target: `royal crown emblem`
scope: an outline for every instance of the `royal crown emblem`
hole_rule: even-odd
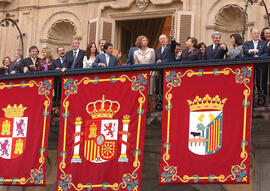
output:
[[[84,157],[87,161],[94,163],[103,163],[114,159],[117,154],[117,143],[120,142],[121,144],[121,154],[118,160],[120,162],[128,162],[128,158],[126,153],[127,149],[128,134],[128,127],[130,120],[128,115],[123,116],[123,121],[122,119],[123,128],[121,132],[119,129],[119,120],[113,118],[121,108],[119,102],[106,99],[103,94],[102,99],[90,102],[86,105],[86,112],[90,115],[91,119],[85,122],[85,128],[84,132],[81,131],[81,127],[83,123],[81,117],[77,117],[75,121],[74,148],[74,153],[71,162],[74,163],[81,163],[82,160],[79,154],[80,148],[82,148]],[[81,136],[82,134],[85,140],[81,140]],[[83,149],[82,146],[82,142],[84,144]],[[120,134],[122,137],[118,138]]]
[[[0,118],[0,157],[4,158],[5,159],[13,159],[19,157],[23,152],[25,148],[27,132],[27,125],[28,119],[27,117],[23,117],[24,113],[24,112],[27,108],[28,107],[24,107],[21,103],[18,107],[15,103],[13,106],[9,105],[5,108],[1,109],[3,110],[5,114],[5,118]]]
[[[214,97],[210,97],[208,93],[202,98],[197,95],[193,101],[187,100],[190,109],[189,126],[189,140],[188,147],[190,151],[196,154],[201,155],[207,155],[216,153],[221,148],[222,142],[222,132],[223,110],[224,106],[228,98],[221,99],[218,94]]]

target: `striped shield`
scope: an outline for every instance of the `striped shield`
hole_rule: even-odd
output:
[[[197,111],[193,112],[190,112],[189,136],[189,142],[188,147],[190,151],[196,154],[201,155],[207,155],[216,153],[221,147],[222,143],[222,123],[223,111]]]

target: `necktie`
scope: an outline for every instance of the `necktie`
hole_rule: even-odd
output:
[[[16,59],[14,62],[14,65],[18,64],[17,63]]]
[[[37,60],[33,59],[33,65],[36,66],[36,61]]]
[[[76,51],[74,51],[73,54],[73,62],[71,68],[72,69],[74,69],[76,64]]]
[[[61,65],[63,63],[64,59],[65,58],[60,58]]]

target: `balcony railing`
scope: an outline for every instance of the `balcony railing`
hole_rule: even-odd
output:
[[[263,58],[245,58],[237,59],[215,60],[208,60],[194,61],[184,62],[180,64],[178,63],[168,63],[145,65],[141,65],[123,66],[111,68],[101,68],[83,69],[79,69],[69,70],[65,72],[58,71],[54,71],[40,72],[20,74],[8,75],[0,75],[0,80],[9,80],[26,78],[45,77],[55,77],[55,95],[53,99],[53,107],[60,107],[61,76],[85,74],[106,73],[129,71],[144,70],[151,70],[149,99],[148,111],[151,112],[162,111],[162,86],[163,86],[161,78],[162,78],[162,70],[172,68],[181,68],[185,67],[190,68],[196,68],[206,66],[221,66],[240,64],[255,64],[254,81],[254,86],[253,90],[254,94],[253,99],[253,117],[257,118],[261,118],[270,119],[270,57],[265,57]]]

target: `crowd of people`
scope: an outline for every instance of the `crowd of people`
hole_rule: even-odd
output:
[[[254,57],[270,56],[270,27],[265,27],[260,33],[260,30],[255,28],[251,30],[251,40],[244,43],[240,34],[230,34],[230,40],[232,47],[229,51],[227,45],[221,42],[221,38],[222,36],[220,32],[213,32],[211,36],[213,43],[208,46],[203,42],[198,43],[198,40],[194,37],[188,37],[185,43],[185,48],[182,47],[183,51],[182,52],[180,43],[176,42],[174,36],[173,32],[170,33],[171,43],[168,43],[168,37],[162,33],[159,38],[160,48],[155,51],[153,48],[148,47],[149,41],[148,37],[143,35],[138,37],[135,43],[135,47],[131,47],[128,54],[128,59],[126,65],[149,64],[160,63],[179,62],[197,60],[224,59],[229,58]],[[0,74],[13,74],[39,71],[60,70],[63,72],[69,69],[85,68],[106,67],[111,67],[123,65],[121,62],[121,53],[114,54],[113,45],[104,39],[100,39],[98,46],[93,42],[90,42],[85,50],[80,49],[80,43],[78,39],[73,39],[71,43],[72,50],[65,52],[65,48],[61,46],[57,48],[57,54],[60,56],[56,59],[53,58],[51,49],[46,47],[41,50],[42,58],[38,58],[39,52],[38,47],[32,45],[29,49],[29,57],[23,59],[23,54],[21,50],[14,50],[14,62],[8,56],[3,59],[3,65],[0,69]]]

